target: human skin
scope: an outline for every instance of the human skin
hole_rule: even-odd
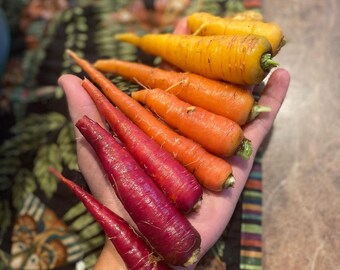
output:
[[[198,211],[190,214],[187,217],[192,224],[199,232],[202,240],[200,258],[209,250],[222,234],[232,215],[236,206],[238,200],[247,180],[254,161],[256,153],[259,147],[272,127],[275,119],[284,100],[289,86],[290,76],[288,72],[282,68],[278,68],[271,73],[259,101],[260,105],[268,106],[272,108],[271,112],[262,113],[254,120],[244,126],[244,136],[252,141],[253,153],[249,160],[244,160],[236,156],[226,159],[232,166],[234,175],[236,182],[233,188],[216,193],[205,190],[203,196],[203,201]],[[130,218],[114,193],[113,189],[108,181],[94,152],[86,141],[77,129],[75,129],[77,141],[77,153],[79,166],[93,194],[98,200],[131,223]],[[67,74],[60,77],[58,81],[65,93],[71,118],[74,123],[85,114],[105,127],[105,122],[97,110],[95,105],[81,85],[81,79],[73,75]],[[126,269],[121,259],[110,241],[106,241],[105,245],[94,269],[98,270],[105,269]],[[178,25],[175,32],[180,33],[186,32],[186,20],[181,20]],[[183,269],[180,267],[173,267],[173,269]],[[194,269],[194,266],[185,269]]]

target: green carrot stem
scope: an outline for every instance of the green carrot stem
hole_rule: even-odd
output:
[[[237,155],[246,160],[248,160],[250,157],[253,151],[252,147],[251,142],[250,140],[245,138],[241,143],[237,150],[236,151],[236,155]]]
[[[249,122],[255,119],[260,113],[265,112],[269,112],[271,111],[271,107],[267,106],[266,106],[255,104],[252,108],[252,109],[249,115],[248,122]]]
[[[266,53],[262,55],[260,63],[261,67],[264,71],[269,71],[271,68],[279,66],[278,62],[277,62],[272,59],[272,55],[270,53]]]

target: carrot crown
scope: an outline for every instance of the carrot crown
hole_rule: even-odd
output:
[[[255,104],[252,108],[248,118],[248,122],[249,122],[255,119],[260,113],[265,112],[269,112],[271,111],[271,107],[260,105],[259,106],[256,102]]]
[[[272,58],[272,57],[271,53],[266,53],[262,55],[260,63],[261,67],[264,71],[270,71],[271,68],[276,67],[279,65],[278,62],[274,61]]]
[[[252,142],[248,139],[244,138],[237,150],[236,153],[237,155],[246,160],[248,160],[250,157],[253,151],[251,143]]]
[[[235,177],[233,175],[229,175],[224,183],[223,188],[226,189],[234,187],[235,183]]]

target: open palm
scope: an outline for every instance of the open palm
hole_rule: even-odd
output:
[[[271,112],[261,114],[255,120],[244,126],[244,136],[252,141],[253,153],[250,159],[246,161],[238,157],[233,157],[228,159],[233,168],[233,173],[236,180],[235,187],[219,193],[204,191],[202,204],[198,211],[187,216],[190,221],[200,234],[202,239],[201,250],[202,257],[218,239],[221,235],[229,221],[233,213],[241,193],[247,180],[254,161],[256,152],[272,126],[275,118],[280,108],[288,89],[290,78],[289,74],[286,70],[279,68],[272,72],[259,101],[260,105],[270,106],[272,108]],[[77,151],[79,166],[94,196],[100,201],[125,219],[131,222],[131,220],[121,204],[115,195],[113,189],[105,176],[105,174],[94,152],[90,146],[82,136],[78,130],[76,130],[77,144]],[[105,127],[105,122],[97,110],[95,105],[81,85],[81,79],[73,75],[64,75],[59,78],[59,83],[65,92],[71,117],[74,123],[84,115],[86,115]],[[112,269],[125,269],[119,257],[114,251],[112,244],[108,241],[97,264],[96,269],[107,269],[110,265]],[[176,32],[183,31],[182,28],[177,28]]]

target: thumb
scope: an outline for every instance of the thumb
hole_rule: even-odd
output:
[[[290,80],[290,76],[288,72],[283,68],[279,68],[274,71],[271,75],[266,85],[263,93],[259,101],[259,105],[269,106],[271,108],[271,112],[262,113],[254,120],[247,125],[244,130],[245,137],[251,140],[253,147],[256,151],[270,130],[283,102],[289,87]]]
[[[91,98],[81,84],[82,80],[76,76],[67,74],[68,75],[63,75],[58,79],[58,83],[63,90],[66,96],[70,116],[74,125],[81,118],[85,115],[97,122],[103,127],[105,127],[104,121]],[[106,196],[105,192],[109,190],[103,185],[99,185],[96,183],[98,176],[104,176],[105,174],[94,151],[90,145],[82,135],[79,130],[75,127],[78,163],[81,170],[93,194],[104,204],[109,205],[110,199],[111,193]]]

